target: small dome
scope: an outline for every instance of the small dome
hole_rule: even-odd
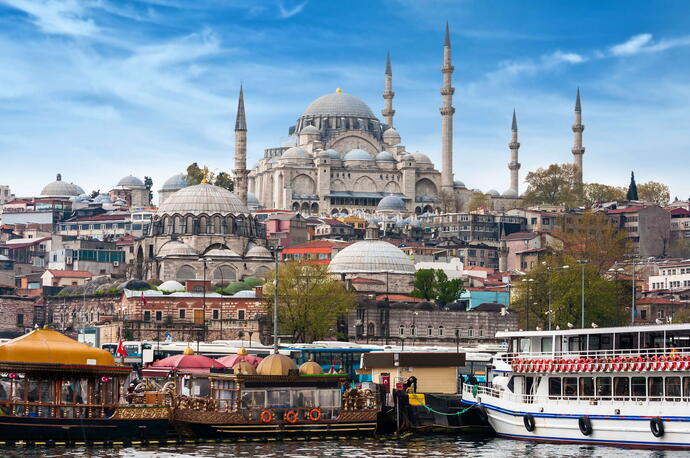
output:
[[[256,292],[253,290],[241,290],[229,297],[238,298],[256,298]]]
[[[372,119],[376,119],[369,106],[360,99],[354,96],[340,92],[330,93],[320,97],[308,105],[301,116],[343,116]]]
[[[300,130],[300,135],[320,135],[321,133],[318,128],[312,125],[308,125],[308,126],[303,127],[301,131]]]
[[[291,147],[282,154],[281,159],[311,159],[311,155],[307,151],[300,147]]]
[[[275,353],[263,359],[257,368],[257,375],[264,375],[283,376],[288,375],[290,370],[297,370],[296,362],[287,356]]]
[[[204,254],[204,257],[214,258],[215,257],[241,257],[236,252],[228,248],[216,248],[211,250],[210,250]]]
[[[195,354],[194,350],[190,347],[189,346],[185,348],[183,352],[183,355],[193,355]]]
[[[236,214],[249,213],[248,209],[237,196],[226,189],[206,183],[199,183],[201,184],[186,187],[175,192],[167,198],[158,210],[158,214],[172,214],[176,213],[183,214],[191,213],[195,214],[199,214],[203,213],[210,214],[218,213],[225,214],[231,213]]]
[[[232,367],[234,374],[245,375],[257,375],[257,370],[248,361],[241,360]]]
[[[385,142],[391,145],[394,145],[400,143],[401,139],[401,138],[397,130],[391,127],[391,128],[387,129],[383,134],[383,138]]]
[[[323,367],[314,361],[308,361],[299,366],[299,371],[300,375],[319,375],[324,373]]]
[[[414,274],[415,270],[414,264],[405,254],[402,250],[388,242],[377,240],[364,240],[353,244],[345,248],[335,255],[328,267],[329,271],[335,273],[382,273],[386,272],[391,273]]]
[[[518,194],[516,190],[512,189],[507,189],[503,194],[504,197],[518,197]]]
[[[125,206],[126,204],[125,202],[121,200],[118,200],[112,204],[115,206]]]
[[[43,196],[64,197],[77,196],[84,193],[83,190],[75,185],[62,181],[61,174],[57,174],[56,181],[52,182],[48,184],[42,189],[41,194]]]
[[[182,242],[175,240],[171,240],[161,247],[158,253],[158,257],[177,256],[197,256],[198,254],[192,247]]]
[[[47,365],[54,365],[59,364],[85,366],[96,369],[100,366],[115,366],[114,357],[107,351],[95,348],[72,339],[54,330],[43,327],[6,342],[0,345],[0,359],[3,363],[18,364],[37,363]]]
[[[487,194],[493,197],[496,196],[500,196],[500,194],[497,190],[493,189],[489,189],[491,190],[487,191]]]
[[[174,191],[179,190],[188,186],[187,175],[183,173],[180,173],[169,178],[165,181],[162,187],[162,190],[170,191]]]
[[[113,203],[109,196],[104,194],[99,194],[93,201],[94,203],[107,204],[111,204]]]
[[[248,249],[246,255],[248,257],[256,257],[267,258],[272,259],[273,257],[269,250],[262,246],[251,243],[248,245]]]
[[[269,164],[273,163],[277,163],[279,162],[279,158],[275,157],[273,157],[269,159],[267,163]]]
[[[395,158],[389,152],[385,151],[382,151],[377,154],[376,159],[377,162],[396,162]]]
[[[455,180],[454,183],[454,188],[461,189],[466,189],[466,188],[465,184],[461,181],[459,180]]]
[[[372,161],[373,159],[371,155],[367,151],[360,149],[353,149],[347,153],[344,157],[344,161]]]
[[[79,186],[73,183],[70,183],[70,185],[74,187],[75,191],[80,195],[85,194],[85,191]]]
[[[256,207],[260,206],[260,203],[258,199],[254,193],[248,192],[247,193],[247,205],[250,207]]]
[[[422,153],[418,152],[416,152],[412,154],[412,155],[417,162],[420,163],[431,163],[431,159],[426,155]]]
[[[340,160],[341,158],[340,153],[337,151],[333,149],[328,149],[326,151],[331,159],[334,160]]]
[[[378,212],[403,211],[407,210],[404,201],[398,196],[394,196],[390,195],[392,196],[387,196],[382,199],[377,206],[376,211]]]
[[[165,282],[158,286],[158,290],[164,292],[169,292],[167,293],[174,292],[185,291],[185,287],[180,283],[174,280],[169,280]]]
[[[295,136],[291,136],[288,140],[284,141],[281,146],[284,147],[288,148],[292,147],[297,146],[297,139]]]
[[[128,175],[128,176],[121,178],[117,184],[117,186],[130,187],[144,187],[144,183],[138,178],[134,176],[130,175]]]

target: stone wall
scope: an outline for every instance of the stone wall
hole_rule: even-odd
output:
[[[30,298],[15,296],[0,296],[0,337],[5,338],[11,338],[24,334],[26,329],[31,329],[36,324],[43,325],[42,319],[35,323],[34,317],[39,318],[43,318],[44,307],[40,305],[36,305],[36,298]]]

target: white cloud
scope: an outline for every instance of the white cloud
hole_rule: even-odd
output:
[[[283,1],[279,0],[278,3],[279,14],[281,18],[286,19],[294,16],[300,13],[307,5],[308,1],[304,1],[296,5],[291,8],[288,8],[285,6]]]
[[[91,18],[86,17],[84,3],[76,0],[0,0],[10,6],[19,10],[23,11],[33,17],[35,24],[44,32],[48,34],[54,34],[76,36],[92,36],[98,33],[99,29]]]
[[[615,56],[624,56],[636,54],[642,50],[652,39],[652,35],[648,33],[643,33],[632,37],[625,42],[612,46],[610,49],[611,54]]]

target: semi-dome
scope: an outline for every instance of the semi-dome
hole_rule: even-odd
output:
[[[377,154],[376,159],[377,162],[396,162],[395,158],[389,152],[385,151],[382,151]]]
[[[206,183],[199,183],[201,184],[186,187],[177,191],[168,197],[160,207],[158,211],[159,214],[186,214],[190,213],[194,214],[235,213],[233,214],[249,213],[248,209],[236,195],[226,189]]]
[[[128,176],[121,178],[117,184],[117,186],[130,187],[134,186],[137,187],[144,187],[144,185],[143,181],[136,177],[131,175],[128,175]]]
[[[422,153],[418,152],[416,152],[412,154],[417,163],[431,163],[431,159],[426,155]]]
[[[345,248],[335,255],[328,268],[330,272],[337,273],[382,273],[386,272],[391,273],[415,274],[415,267],[411,260],[406,256],[404,252],[397,247],[387,242],[378,240],[365,240],[353,244]]]
[[[247,202],[248,206],[251,206],[256,207],[260,206],[260,203],[258,199],[255,194],[251,192],[247,192]]]
[[[493,197],[494,196],[500,196],[500,194],[497,190],[493,189],[491,189],[485,193]]]
[[[376,209],[377,212],[405,211],[406,207],[404,201],[398,196],[394,196],[390,195],[392,196],[387,196],[382,199],[377,206]]]
[[[104,194],[100,194],[94,198],[93,201],[94,203],[105,204],[112,204],[113,202],[108,195]]]
[[[246,255],[248,257],[256,257],[271,258],[272,260],[272,255],[268,249],[262,246],[251,243],[248,248]]]
[[[180,173],[169,178],[165,181],[162,187],[162,190],[170,191],[174,191],[179,190],[188,186],[187,175],[183,173]]]
[[[455,180],[454,183],[454,188],[461,189],[466,189],[465,183],[459,180]]]
[[[401,142],[401,138],[399,132],[398,134],[397,130],[391,127],[391,128],[387,129],[383,134],[383,138],[385,142],[391,145],[393,145],[397,144]]]
[[[310,159],[311,157],[309,153],[304,149],[300,147],[292,147],[283,152],[281,159]]]
[[[214,258],[219,257],[239,257],[239,254],[232,250],[228,248],[216,248],[210,250],[204,254],[204,257]]]
[[[62,181],[61,174],[57,174],[56,181],[52,182],[48,184],[42,189],[41,194],[43,196],[49,196],[64,197],[77,196],[84,193],[78,186]]]
[[[157,289],[162,292],[166,292],[168,293],[181,291],[185,291],[185,287],[180,283],[174,280],[169,280],[159,285]]]
[[[502,195],[505,197],[518,197],[518,194],[516,190],[514,189],[507,189]]]
[[[290,370],[297,370],[296,362],[287,356],[276,353],[274,353],[263,359],[259,364],[257,368],[257,375],[264,375],[283,376],[288,375]]]
[[[370,153],[364,150],[360,149],[353,149],[347,153],[344,157],[344,161],[372,161],[373,159]]]
[[[360,99],[354,96],[337,91],[338,92],[330,93],[320,97],[308,105],[301,116],[311,116],[315,117],[324,116],[342,116],[373,119],[376,119],[370,107]]]
[[[321,133],[318,128],[312,125],[307,125],[309,126],[305,126],[300,132],[300,135],[320,135]]]
[[[328,149],[324,152],[328,153],[328,156],[333,160],[340,160],[341,158],[340,153],[337,151],[333,149]]]
[[[284,147],[288,148],[292,147],[297,146],[297,138],[294,136],[289,137],[286,141],[282,142],[281,146]]]
[[[85,194],[85,192],[83,188],[73,183],[70,183],[70,185],[74,187],[74,189],[77,193],[79,195]]]
[[[158,257],[175,256],[197,256],[198,254],[192,247],[182,242],[175,240],[171,240],[161,247],[158,253]]]

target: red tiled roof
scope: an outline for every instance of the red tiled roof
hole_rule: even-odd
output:
[[[417,298],[410,296],[399,294],[384,294],[376,296],[376,300],[385,300],[387,297],[389,301],[396,302],[425,302],[425,300]]]
[[[687,210],[683,208],[676,208],[670,209],[666,208],[666,210],[670,212],[672,216],[690,216],[690,211]]]
[[[111,214],[102,214],[89,217],[84,217],[72,219],[67,221],[68,222],[94,221],[111,220],[123,220],[127,218],[129,214],[125,215],[119,214],[121,215]]]
[[[466,271],[483,271],[489,273],[493,273],[494,271],[494,269],[485,267],[477,266],[468,266],[463,268]]]
[[[350,225],[338,220],[329,218],[320,218],[322,222],[323,223],[328,225],[331,226],[352,227]]]
[[[61,278],[90,278],[94,275],[88,271],[72,270],[58,270],[48,269],[47,271],[51,273],[54,277]]]
[[[330,250],[334,248],[343,248],[350,245],[350,242],[340,242],[324,240],[315,240],[297,245],[283,250],[283,254],[293,254],[306,252],[309,250]]]

